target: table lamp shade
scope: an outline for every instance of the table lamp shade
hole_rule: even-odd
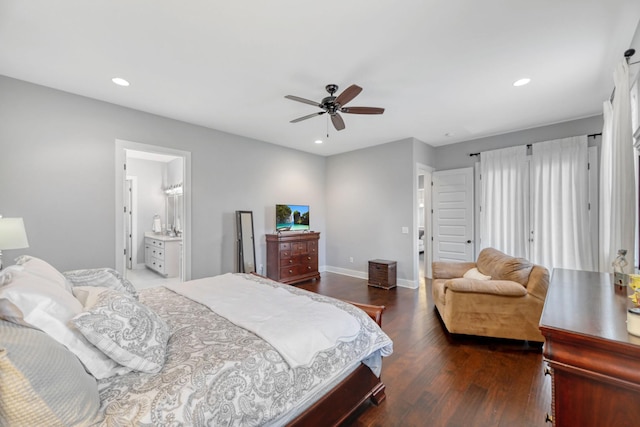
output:
[[[29,247],[23,220],[22,218],[6,218],[0,217],[0,250],[20,249]]]

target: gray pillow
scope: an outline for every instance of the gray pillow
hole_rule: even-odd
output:
[[[98,297],[95,305],[85,312],[78,314],[70,322],[93,344],[105,354],[121,365],[140,371],[150,373],[156,373],[160,371],[165,361],[167,344],[170,334],[169,326],[153,310],[139,302],[129,295],[112,290],[105,290]]]
[[[100,404],[97,385],[94,377],[87,373],[78,358],[63,346],[43,332],[35,329],[0,320],[0,335],[2,339],[0,343],[0,426],[85,426],[100,420],[98,413]]]
[[[138,300],[138,295],[137,291],[131,282],[125,278],[116,270],[109,268],[97,268],[93,269],[86,269],[63,272],[63,274],[73,287],[80,286],[89,286],[102,287],[126,293]]]

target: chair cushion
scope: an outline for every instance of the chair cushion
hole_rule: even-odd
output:
[[[447,280],[444,284],[445,291],[448,289],[456,292],[477,293],[506,296],[520,297],[528,295],[526,289],[518,283],[506,280],[483,280],[460,278]]]
[[[531,262],[523,258],[518,258],[507,255],[493,248],[486,248],[481,251],[476,264],[480,272],[491,277],[495,280],[506,280],[516,282],[526,287],[533,265]]]

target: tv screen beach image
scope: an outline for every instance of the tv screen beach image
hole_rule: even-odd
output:
[[[276,207],[276,231],[294,231],[309,230],[309,205],[292,205],[278,204]]]

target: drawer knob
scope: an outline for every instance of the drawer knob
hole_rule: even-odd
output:
[[[553,417],[548,413],[546,413],[545,416],[545,422],[548,423],[553,423]]]
[[[291,274],[294,272],[291,270],[289,270],[289,273]]]

